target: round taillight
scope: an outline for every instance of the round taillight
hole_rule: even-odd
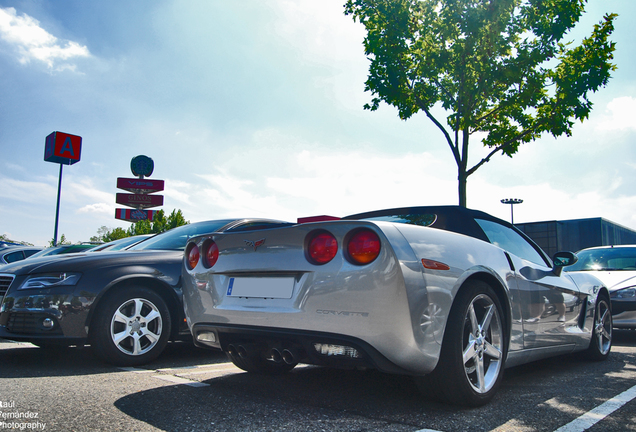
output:
[[[336,256],[338,249],[338,244],[336,238],[331,233],[324,231],[320,231],[320,232],[313,234],[308,243],[308,254],[310,261],[316,264],[325,264],[331,261]]]
[[[200,256],[199,250],[198,246],[194,243],[190,243],[187,248],[186,252],[186,256],[188,265],[191,270],[195,268],[198,263]]]
[[[353,263],[362,265],[370,263],[376,259],[379,255],[381,247],[379,236],[375,232],[365,229],[357,232],[350,238],[347,247],[348,255]]]
[[[213,240],[209,240],[204,243],[203,247],[204,255],[204,263],[205,267],[210,268],[214,266],[218,259],[219,255],[219,250],[217,244]]]

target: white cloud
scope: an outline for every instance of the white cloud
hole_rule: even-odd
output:
[[[79,57],[90,57],[90,53],[87,47],[73,41],[61,41],[41,27],[39,21],[25,14],[17,15],[15,8],[0,8],[0,38],[6,41],[16,49],[19,56],[19,63],[26,64],[33,60],[37,60],[46,64],[49,68],[59,70],[75,70],[76,66],[72,64],[58,62]]]
[[[597,127],[600,131],[631,130],[636,130],[636,124],[633,119],[636,117],[636,98],[628,96],[624,96],[613,99],[607,106],[606,114],[602,116]]]
[[[82,207],[77,210],[78,213],[94,213],[112,215],[115,213],[115,205],[104,203],[97,203],[93,204],[89,204]]]

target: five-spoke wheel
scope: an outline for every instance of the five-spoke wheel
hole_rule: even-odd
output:
[[[433,395],[444,401],[460,405],[475,406],[483,405],[492,399],[502,378],[507,349],[507,336],[505,331],[503,310],[497,295],[489,285],[481,281],[470,281],[459,292],[452,308],[447,322],[438,365],[430,375],[416,380],[422,391]]]
[[[593,328],[593,332],[589,347],[586,353],[591,360],[605,360],[611,351],[612,341],[612,332],[613,324],[610,306],[610,299],[604,294],[598,296],[596,303]]]
[[[130,287],[117,290],[109,294],[100,304],[90,328],[90,338],[91,346],[99,356],[107,362],[122,366],[132,366],[146,363],[156,358],[163,350],[169,339],[171,328],[171,319],[169,310],[163,298],[155,292],[147,288],[139,287]]]

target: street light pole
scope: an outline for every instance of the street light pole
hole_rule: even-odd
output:
[[[511,224],[515,225],[514,224],[514,216],[513,207],[515,204],[519,204],[524,203],[522,199],[511,198],[509,199],[503,199],[502,198],[501,203],[506,204],[510,204],[511,208]]]

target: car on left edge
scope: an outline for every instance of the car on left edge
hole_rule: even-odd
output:
[[[94,248],[99,244],[87,243],[82,243],[78,244],[63,244],[46,248],[39,251],[29,257],[30,258],[37,258],[47,256],[51,256],[84,252],[85,252]]]
[[[147,239],[124,251],[93,253],[79,253],[32,258],[4,266],[0,269],[0,338],[28,342],[43,347],[55,345],[91,345],[96,354],[105,361],[120,366],[137,366],[151,361],[160,355],[169,340],[189,335],[182,306],[181,263],[186,242],[191,237],[207,233],[259,229],[271,226],[286,226],[286,222],[261,219],[227,219],[194,223],[175,228]]]
[[[29,257],[36,253],[40,252],[42,249],[41,247],[27,246],[21,246],[23,245],[16,246],[11,245],[7,246],[0,246],[0,265],[20,261]]]

